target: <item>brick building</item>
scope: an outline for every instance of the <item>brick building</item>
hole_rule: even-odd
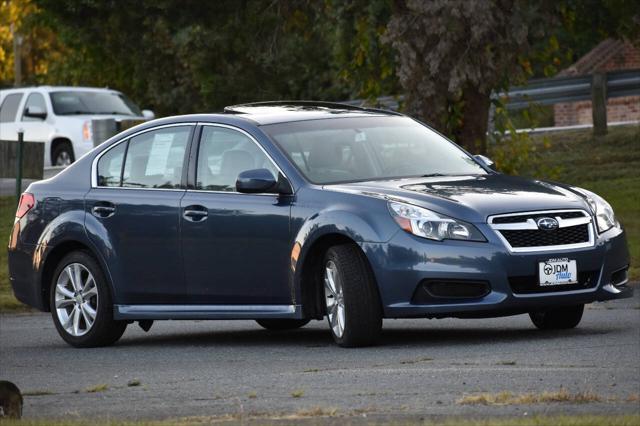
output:
[[[606,39],[571,66],[561,72],[558,76],[573,76],[586,75],[595,72],[607,72],[616,70],[635,69],[640,70],[640,48],[633,46],[631,43],[612,39]],[[581,101],[569,103],[554,104],[554,120],[555,126],[563,126],[592,123],[592,116],[591,101]],[[607,122],[640,121],[640,95],[607,99]]]

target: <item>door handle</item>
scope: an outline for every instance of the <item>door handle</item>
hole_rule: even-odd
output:
[[[193,206],[188,206],[184,208],[183,217],[187,220],[193,222],[199,222],[207,219],[208,215],[208,211],[205,206],[195,205],[191,205]]]
[[[92,209],[92,214],[97,217],[102,218],[106,218],[114,215],[116,210],[115,205],[109,202],[98,202]]]

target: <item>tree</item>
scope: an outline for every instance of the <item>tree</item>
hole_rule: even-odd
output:
[[[400,93],[400,89],[395,73],[394,53],[392,47],[383,41],[392,8],[392,0],[327,0],[321,11],[322,20],[320,22],[326,29],[325,33],[333,47],[333,60],[339,76],[338,84],[345,86],[350,98],[364,98],[373,102],[377,97]]]
[[[108,86],[124,91],[145,107],[154,108],[159,115],[216,111],[229,104],[272,99],[338,99],[349,96],[344,86],[336,84],[338,71],[333,64],[333,47],[330,43],[322,8],[307,0],[293,0],[277,2],[221,0],[213,2],[166,0],[141,0],[132,8],[127,2],[82,0],[37,0],[49,22],[70,49],[69,55],[52,69],[49,76],[51,82],[82,85]]]
[[[555,21],[554,7],[550,3],[513,0],[472,1],[460,0],[440,0],[425,2],[417,0],[396,0],[394,12],[388,25],[387,38],[397,51],[398,77],[406,95],[406,111],[452,136],[469,150],[486,152],[486,134],[491,92],[525,75],[525,70],[522,63],[534,42],[545,37]]]
[[[14,47],[15,41],[21,53],[21,74],[20,81],[21,85],[38,83],[47,72],[50,64],[60,59],[64,48],[59,43],[55,34],[48,27],[40,25],[38,20],[39,10],[31,0],[5,0],[0,2],[0,87],[12,86],[16,77],[14,73],[15,68]]]

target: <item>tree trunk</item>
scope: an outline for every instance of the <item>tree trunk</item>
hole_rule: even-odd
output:
[[[408,94],[405,99],[405,108],[404,113],[417,119],[445,135],[448,135],[446,121],[446,111],[444,107],[446,104],[446,99],[436,99],[435,97],[427,98],[417,95]]]
[[[490,106],[490,94],[481,92],[474,87],[468,87],[464,90],[462,99],[464,103],[462,125],[455,133],[457,142],[473,154],[486,154],[487,148],[487,135],[488,121]]]

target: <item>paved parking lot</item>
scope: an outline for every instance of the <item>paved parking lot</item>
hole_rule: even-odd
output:
[[[148,334],[132,325],[116,347],[74,350],[59,339],[47,314],[0,315],[0,379],[13,381],[26,393],[24,417],[77,416],[82,417],[143,418],[294,413],[313,408],[317,412],[374,417],[475,415],[528,415],[536,413],[640,413],[640,296],[632,299],[589,306],[580,328],[564,332],[542,332],[535,330],[526,316],[484,320],[387,320],[380,346],[361,349],[343,349],[333,345],[325,322],[314,322],[296,332],[278,333],[266,331],[251,321],[211,321],[157,322]],[[576,403],[566,402],[494,405],[462,404],[463,397],[484,393],[510,392],[514,395],[562,391],[572,394],[586,393],[592,402]]]
[[[0,178],[0,196],[12,196],[15,194],[16,182],[14,178]],[[43,175],[43,179],[47,179],[54,176],[64,169],[63,167],[48,167],[44,168]],[[22,191],[26,190],[29,184],[36,181],[32,179],[23,179],[21,183]]]

